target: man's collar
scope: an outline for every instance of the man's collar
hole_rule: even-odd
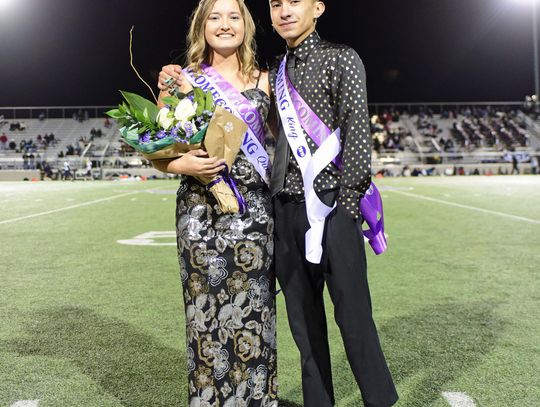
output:
[[[291,53],[297,58],[305,62],[309,54],[317,45],[321,40],[319,34],[314,30],[300,45],[295,48],[291,48],[287,47],[287,53]]]

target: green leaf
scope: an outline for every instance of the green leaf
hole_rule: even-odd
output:
[[[148,115],[151,120],[155,120],[159,111],[159,109],[156,104],[138,95],[129,92],[121,91],[121,93],[132,109],[133,113],[136,111],[143,112],[145,108],[148,109]]]
[[[214,111],[214,100],[213,96],[211,92],[207,92],[206,95],[205,99],[205,103],[204,110]]]
[[[149,129],[145,126],[143,126],[139,128],[137,132],[138,132],[138,134],[146,133],[145,132]]]
[[[204,138],[206,134],[207,129],[208,125],[200,130],[194,135],[190,138],[189,143],[190,144],[196,144],[201,143]]]
[[[196,87],[194,89],[194,102],[196,102],[197,103],[196,116],[200,116],[205,109],[205,100],[206,96],[204,92],[200,88]]]
[[[166,105],[170,105],[173,109],[177,107],[180,101],[177,97],[172,96],[162,97],[162,102],[166,104]]]
[[[107,111],[105,114],[114,119],[119,119],[124,117],[124,114],[118,109],[114,109]]]
[[[141,123],[146,123],[147,119],[145,117],[143,112],[138,110],[135,110],[133,113],[136,120],[140,122]]]
[[[131,115],[131,112],[128,105],[124,102],[119,106],[118,110],[125,115]]]

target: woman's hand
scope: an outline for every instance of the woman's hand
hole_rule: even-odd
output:
[[[218,157],[209,158],[206,151],[200,149],[188,152],[181,157],[170,161],[167,166],[166,171],[170,173],[187,175],[192,176],[201,176],[210,178],[216,175],[226,167],[226,160],[216,158]]]
[[[177,86],[182,93],[186,93],[190,92],[193,88],[189,82],[185,77],[180,65],[174,65],[170,64],[172,65],[163,66],[159,74],[158,84],[158,88],[163,92],[167,92],[171,86]],[[170,80],[172,77],[174,81],[171,85]]]

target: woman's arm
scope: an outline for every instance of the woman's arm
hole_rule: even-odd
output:
[[[175,159],[162,159],[160,160],[154,160],[150,161],[153,167],[159,171],[165,173],[170,173],[167,170],[168,165]]]
[[[226,160],[216,158],[218,157],[209,158],[206,151],[200,149],[191,151],[178,158],[174,159],[155,160],[151,161],[154,168],[164,173],[179,174],[191,176],[197,176],[212,177],[216,175],[225,168]]]

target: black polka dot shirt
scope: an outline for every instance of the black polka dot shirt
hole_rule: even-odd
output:
[[[340,126],[341,134],[342,158],[343,168],[341,172],[332,162],[316,177],[314,185],[316,192],[334,191],[338,192],[338,201],[355,220],[359,215],[359,202],[371,184],[371,141],[367,100],[365,68],[358,54],[348,46],[334,44],[321,40],[317,33],[313,32],[296,48],[286,50],[289,54],[293,53],[295,62],[293,84],[301,96],[324,123],[333,131]],[[272,192],[300,198],[304,193],[302,177],[299,167],[290,148],[287,148],[287,155],[280,157],[276,156],[275,160],[288,160],[285,180],[272,180],[273,185]],[[270,69],[270,78],[274,93],[276,76],[283,55],[276,59]],[[307,134],[306,139],[313,154],[318,148]],[[281,124],[278,137],[286,137]]]

